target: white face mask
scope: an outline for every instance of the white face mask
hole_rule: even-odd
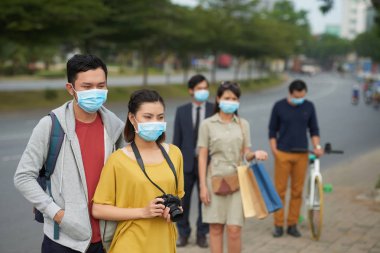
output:
[[[209,91],[207,90],[201,89],[203,90],[198,90],[194,92],[194,99],[199,102],[203,102],[207,101],[207,100],[209,96]]]
[[[93,89],[81,91],[76,91],[72,85],[74,91],[77,95],[78,104],[80,108],[89,113],[94,113],[99,110],[102,105],[104,104],[107,99],[108,90],[102,89]]]
[[[219,104],[219,108],[225,113],[228,114],[232,114],[236,112],[239,108],[239,102],[235,101],[224,100],[220,100]]]
[[[166,131],[166,127],[167,123],[165,122],[148,122],[140,123],[135,119],[138,125],[137,129],[137,133],[140,137],[146,141],[150,142],[155,141]]]

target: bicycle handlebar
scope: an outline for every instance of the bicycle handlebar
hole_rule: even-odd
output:
[[[331,150],[328,152],[325,151],[326,154],[344,154],[344,151],[342,150]]]
[[[330,143],[326,143],[325,146],[324,150],[326,154],[342,154],[345,152],[342,150],[333,150]]]
[[[326,143],[324,149],[325,154],[344,154],[344,151],[342,150],[332,150],[331,144],[330,143]],[[308,149],[304,149],[296,148],[295,149],[291,149],[291,152],[307,153],[311,153],[314,154],[314,151]]]

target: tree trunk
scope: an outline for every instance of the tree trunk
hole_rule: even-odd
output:
[[[84,50],[86,54],[91,54],[91,41],[89,39],[85,39],[84,41],[84,45],[82,46],[84,46]]]
[[[234,81],[237,82],[238,80],[239,73],[240,67],[240,62],[238,61],[235,67],[234,72]]]
[[[50,61],[49,60],[45,60],[44,63],[44,70],[48,71],[50,68]]]
[[[147,86],[148,84],[148,57],[147,53],[143,52],[142,53],[142,60],[143,76],[143,86]]]
[[[186,66],[183,70],[183,83],[186,84],[187,84],[188,80],[189,72],[189,68],[187,67]]]
[[[213,53],[214,59],[211,71],[211,82],[212,84],[216,84],[216,78],[217,62],[217,58],[218,54],[215,50]]]
[[[239,76],[239,74],[241,66],[244,61],[241,57],[238,57],[238,59],[237,63],[235,67],[234,74],[234,81],[236,81],[237,83]]]
[[[183,56],[185,57],[181,57],[183,72],[183,83],[186,84],[187,84],[188,80],[188,76],[190,67],[189,61],[190,63],[190,57],[188,56]]]

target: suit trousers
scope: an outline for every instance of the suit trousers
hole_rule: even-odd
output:
[[[197,211],[198,209],[197,226],[197,237],[201,237],[206,235],[209,231],[209,225],[202,222],[201,202],[199,195],[199,189],[198,166],[198,159],[194,158],[194,166],[193,171],[189,173],[187,172],[184,173],[184,186],[185,194],[182,200],[182,206],[184,211],[183,214],[183,218],[177,222],[177,226],[178,230],[180,236],[188,238],[191,233],[191,228],[189,220],[190,213],[191,207],[191,202],[192,192],[195,184],[198,190],[198,195],[196,198],[198,206]]]
[[[302,202],[302,195],[304,183],[308,165],[308,153],[291,153],[279,151],[275,158],[275,186],[283,204],[284,208],[281,209],[274,213],[274,224],[277,226],[284,226],[284,220],[285,198],[288,182],[289,177],[290,179],[290,186],[291,192],[288,215],[287,222],[287,226],[296,225],[298,221]]]

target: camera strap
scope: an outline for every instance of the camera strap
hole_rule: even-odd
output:
[[[162,188],[152,181],[146,172],[144,164],[141,156],[135,143],[136,142],[132,142],[131,145],[133,151],[136,158],[136,160],[144,174],[150,182],[164,194],[166,194],[165,191],[162,190]],[[176,187],[176,195],[178,195],[178,181],[176,171],[172,162],[169,156],[164,148],[161,144],[157,143],[157,144],[161,151],[166,161],[174,175],[175,179]]]

